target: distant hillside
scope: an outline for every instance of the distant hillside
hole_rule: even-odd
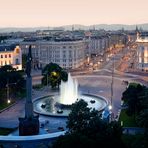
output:
[[[72,30],[73,27],[75,31],[76,30],[80,30],[78,29],[82,30],[97,29],[112,30],[122,30],[120,29],[124,28],[124,30],[134,30],[136,29],[136,25],[140,30],[140,28],[144,30],[148,30],[148,23],[144,23],[146,24],[131,25],[117,24],[99,24],[87,26],[76,24],[72,25],[68,25],[57,27],[36,27],[28,28],[30,27],[26,28],[28,27],[24,28],[18,28],[14,27],[8,28],[0,28],[0,33],[7,32],[16,32],[20,31],[25,32],[30,32],[38,30],[45,30],[49,29],[49,30],[53,29],[57,29],[62,28],[66,30]]]
[[[148,23],[144,24],[132,25],[116,24],[97,24],[88,26],[80,25],[77,24],[73,25],[61,26],[67,30],[72,30],[72,27],[77,30],[78,29],[82,29],[86,30],[93,29],[97,29],[112,30],[122,30],[120,29],[124,28],[124,30],[134,30],[136,29],[136,25],[139,29],[142,28],[144,30],[148,30]]]

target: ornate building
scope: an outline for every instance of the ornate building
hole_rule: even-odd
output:
[[[6,65],[12,65],[12,67],[17,69],[18,70],[22,70],[22,54],[21,49],[18,45],[12,44],[13,45],[0,44],[0,67]]]
[[[22,42],[20,46],[21,46],[22,52],[24,54],[26,54],[27,48],[28,50],[29,45],[32,45],[32,53],[34,66],[33,66],[34,68],[37,67],[43,68],[45,65],[50,63],[51,62],[56,63],[62,67],[66,69],[73,69],[77,68],[82,65],[83,65],[85,58],[85,53],[86,45],[85,41],[81,40],[57,40],[55,41],[32,41]]]

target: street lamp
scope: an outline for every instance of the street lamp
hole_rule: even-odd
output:
[[[109,105],[108,109],[109,107],[109,110],[112,110],[112,105]]]
[[[8,98],[7,103],[10,104],[11,102],[10,98],[9,100]]]
[[[42,74],[46,76],[46,83],[48,88],[48,72],[46,72]]]
[[[6,83],[7,91],[7,103],[10,104],[11,102],[10,95],[9,97],[10,92],[9,91],[9,85],[17,84],[15,83],[9,83],[9,79],[7,79],[7,85]]]
[[[114,67],[115,67],[114,63],[115,65],[114,60],[114,55],[113,57],[113,63],[112,70],[112,74],[111,87],[111,98],[109,108],[110,112],[111,111],[113,106],[112,102],[113,98],[113,91],[114,77]],[[111,119],[112,121],[112,117],[113,113],[111,113]]]

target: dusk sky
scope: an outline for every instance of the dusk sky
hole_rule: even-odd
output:
[[[1,20],[0,27],[29,27],[48,26],[52,26],[50,27],[56,26],[76,24],[88,25],[99,24],[135,24],[148,23],[148,0],[1,0],[0,9],[0,18]]]

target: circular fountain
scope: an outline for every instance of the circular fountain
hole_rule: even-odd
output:
[[[107,105],[107,102],[105,98],[91,94],[80,94],[78,91],[78,84],[76,79],[73,79],[69,72],[68,77],[68,81],[66,82],[62,82],[60,88],[60,95],[54,95],[46,96],[39,98],[34,101],[34,112],[44,115],[53,116],[67,117],[69,114],[71,110],[71,106],[73,102],[74,103],[79,100],[82,99],[88,103],[88,107],[92,108],[92,109],[94,108],[99,111],[100,111],[104,110]]]

